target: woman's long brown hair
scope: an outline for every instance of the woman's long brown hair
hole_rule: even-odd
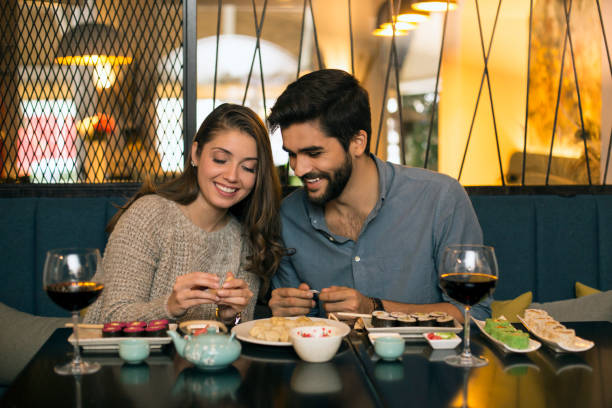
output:
[[[195,137],[197,148],[196,152],[199,156],[203,147],[218,132],[228,130],[238,130],[254,137],[257,146],[258,160],[255,186],[249,195],[228,210],[242,223],[252,246],[252,254],[248,259],[247,270],[267,280],[274,274],[285,251],[280,236],[280,223],[279,212],[281,193],[279,178],[273,162],[271,147],[267,130],[260,118],[249,108],[233,104],[223,104],[218,107],[204,120]],[[197,168],[187,164],[187,167],[179,177],[157,186],[147,178],[140,189],[124,206],[120,207],[107,226],[107,232],[112,232],[118,220],[134,201],[145,195],[156,194],[183,205],[189,204],[195,200],[200,192],[197,180]]]

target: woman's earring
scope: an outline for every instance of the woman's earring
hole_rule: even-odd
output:
[[[193,159],[191,161],[191,166],[193,167],[197,167],[197,166]]]

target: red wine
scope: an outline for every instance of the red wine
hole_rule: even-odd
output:
[[[58,305],[66,310],[73,311],[81,310],[93,303],[101,293],[104,287],[103,284],[91,282],[63,282],[61,283],[47,285],[45,289],[50,298]]]
[[[497,277],[491,275],[474,273],[451,273],[441,275],[440,280],[440,286],[447,295],[454,300],[462,304],[470,306],[477,304],[486,296],[492,293],[497,281]]]

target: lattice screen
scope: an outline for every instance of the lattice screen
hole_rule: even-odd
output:
[[[183,6],[180,0],[155,1],[85,0],[28,1],[4,0],[0,4],[0,120],[2,141],[0,163],[0,176],[3,180],[39,183],[60,182],[96,183],[141,180],[145,173],[160,179],[168,178],[183,168],[182,106],[183,102],[182,69]],[[109,53],[125,54],[123,59],[96,57]],[[88,58],[59,58],[65,56],[92,55]]]

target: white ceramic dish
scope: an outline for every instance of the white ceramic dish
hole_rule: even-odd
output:
[[[298,327],[291,329],[289,335],[294,349],[301,359],[308,362],[319,363],[329,361],[336,353],[339,348],[343,338],[348,332],[339,327],[331,326],[307,326],[305,327]]]
[[[236,336],[239,340],[255,344],[275,346],[290,346],[293,344],[289,341],[285,342],[279,341],[269,341],[257,339],[249,335],[249,332],[258,321],[263,320],[269,320],[267,319],[260,319],[241,323],[232,328],[231,332],[236,334]],[[310,319],[319,323],[323,323],[326,325],[336,327],[345,332],[344,336],[350,332],[350,327],[344,323],[334,320],[314,317],[310,317]],[[287,319],[297,319],[297,317]]]
[[[528,353],[536,350],[540,348],[541,343],[537,341],[530,338],[528,347],[525,349],[518,349],[510,347],[498,340],[493,337],[488,333],[484,329],[485,322],[480,320],[474,319],[472,316],[472,319],[483,334],[486,337],[503,352],[522,353]]]
[[[171,342],[170,336],[162,337],[102,337],[102,329],[79,328],[79,345],[85,350],[119,350],[119,341],[131,338],[143,339],[147,341],[151,349],[158,349]],[[69,336],[68,341],[73,345],[75,341],[74,333]],[[177,325],[172,322],[169,326],[169,330],[176,330]]]
[[[447,332],[460,333],[464,328],[454,319],[454,326],[446,327],[417,326],[401,327],[390,327],[384,328],[372,326],[370,316],[367,317],[362,317],[366,330],[370,333],[397,333],[405,338],[422,338],[422,333],[433,332]]]
[[[402,336],[398,333],[392,332],[388,332],[390,333],[368,333],[368,337],[371,343],[374,344],[374,343],[377,338],[384,337],[396,337],[401,338]]]
[[[588,350],[594,347],[594,342],[587,340],[581,338],[576,336],[573,344],[571,345],[558,343],[538,335],[524,320],[524,319],[517,315],[517,317],[523,325],[531,334],[537,338],[546,345],[553,350],[557,352],[583,352]]]
[[[452,333],[452,337],[449,339],[432,339],[428,336],[431,334],[440,333],[441,331],[431,332],[421,334],[427,341],[433,349],[453,349],[459,345],[462,341],[460,337],[459,337],[454,333]]]

